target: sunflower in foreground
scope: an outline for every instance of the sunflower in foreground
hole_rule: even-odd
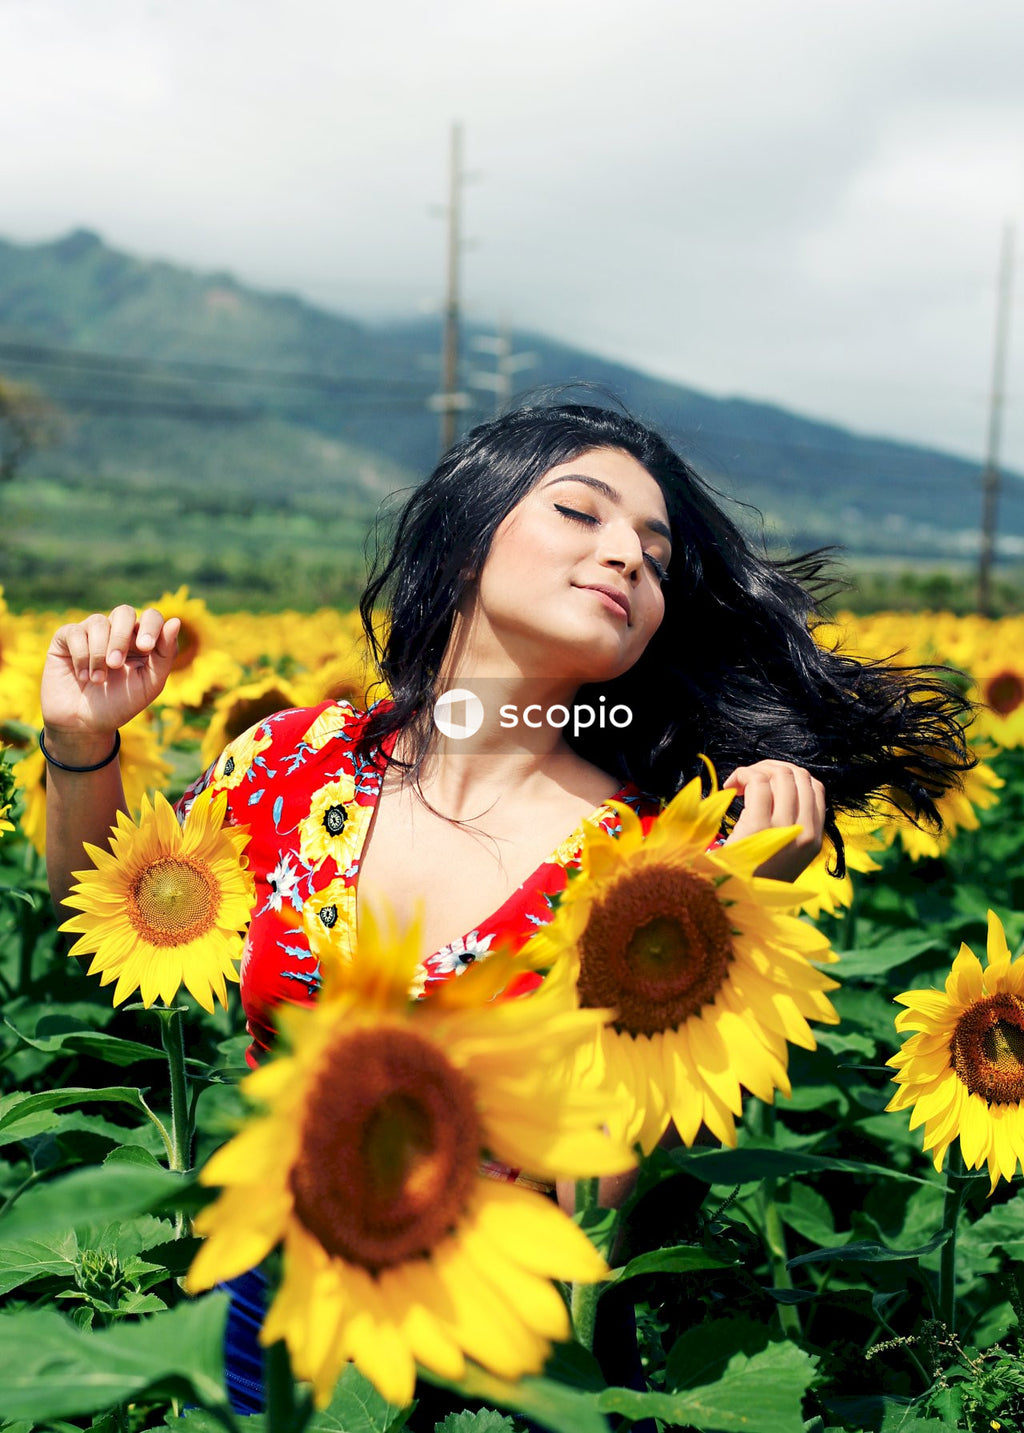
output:
[[[924,1124],[924,1150],[932,1150],[935,1169],[940,1170],[947,1150],[958,1137],[966,1168],[977,1169],[987,1162],[993,1191],[1000,1177],[1010,1180],[1024,1159],[1024,957],[1011,960],[1004,929],[996,913],[988,910],[987,966],[963,943],[942,990],[913,990],[894,997],[907,1008],[896,1017],[896,1031],[916,1031],[887,1063],[898,1071],[893,1079],[901,1087],[886,1108],[891,1111],[913,1107],[910,1129]]]
[[[597,1282],[608,1268],[580,1229],[545,1196],[522,1186],[489,1179],[480,1169],[484,1156],[549,1180],[621,1172],[633,1162],[629,1150],[601,1130],[605,1100],[554,1081],[553,1074],[607,1014],[573,1009],[556,993],[494,1001],[500,955],[427,1001],[410,1004],[407,991],[418,961],[418,932],[384,938],[368,911],[361,919],[359,950],[351,963],[325,961],[325,985],[313,1008],[281,1007],[277,1017],[290,1050],[248,1076],[241,1088],[264,1108],[203,1170],[202,1182],[226,1186],[216,1202],[198,1215],[195,1230],[206,1237],[185,1282],[193,1293],[247,1270],[284,1241],[283,1279],[260,1334],[263,1344],[286,1340],[296,1376],[312,1381],[318,1406],[326,1406],[345,1362],[352,1360],[393,1405],[412,1399],[417,1362],[447,1379],[463,1378],[467,1357],[511,1380],[542,1368],[553,1341],[570,1336],[568,1312],[551,1279]]]
[[[812,892],[788,883],[755,876],[756,869],[792,839],[799,827],[767,830],[709,850],[734,793],[715,789],[705,798],[696,778],[659,815],[645,840],[640,821],[630,809],[612,801],[621,818],[620,836],[589,828],[582,849],[580,874],[569,882],[553,920],[526,947],[538,965],[555,965],[547,981],[574,978],[583,1007],[612,1007],[618,1014],[577,1062],[577,1077],[598,1080],[632,1111],[620,1133],[650,1151],[672,1120],[685,1144],[692,1145],[703,1122],[725,1144],[736,1145],[735,1117],[742,1113],[741,1086],[770,1104],[777,1088],[788,1094],[787,1041],[815,1049],[808,1018],[836,1024],[839,1018],[824,992],[837,986],[811,962],[836,960],[825,937],[791,912]]]
[[[59,928],[81,935],[69,955],[94,953],[88,974],[100,974],[102,986],[116,981],[113,1000],[117,1005],[138,988],[147,1008],[159,997],[169,1005],[183,982],[201,1006],[212,1013],[214,994],[226,1008],[226,980],[238,980],[236,965],[254,899],[254,886],[243,853],[248,833],[223,825],[227,797],[206,791],[196,798],[182,829],[172,807],[161,794],[143,800],[139,824],[120,811],[106,851],[88,844],[84,847],[95,868],[74,873],[77,882],[64,904],[81,912]]]

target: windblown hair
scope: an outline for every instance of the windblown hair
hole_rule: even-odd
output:
[[[451,449],[402,509],[388,547],[378,547],[360,609],[368,642],[392,701],[373,710],[360,741],[365,756],[391,733],[405,729],[412,757],[403,764],[417,776],[432,733],[430,711],[456,608],[473,573],[479,571],[499,523],[549,469],[596,448],[620,449],[640,462],[662,489],[673,533],[673,555],[662,623],[635,666],[610,682],[581,688],[578,701],[628,704],[634,719],[626,729],[589,728],[564,737],[580,755],[600,768],[667,800],[701,768],[700,755],[708,756],[722,780],[735,768],[767,757],[800,765],[823,783],[827,800],[826,831],[836,848],[838,872],[845,868],[836,815],[864,810],[872,799],[897,797],[917,818],[942,826],[936,803],[973,763],[962,730],[969,706],[939,669],[860,661],[821,646],[814,636],[828,559],[821,552],[776,561],[757,551],[716,501],[716,494],[661,437],[628,415],[579,403],[524,407],[474,429]],[[384,636],[375,628],[375,613],[382,607],[389,613]]]

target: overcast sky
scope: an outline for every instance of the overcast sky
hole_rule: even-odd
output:
[[[1019,262],[1003,441],[1004,457],[1024,471],[1024,9],[1021,0],[423,0],[355,4],[353,0],[0,0],[0,236],[38,242],[84,224],[118,247],[296,293],[362,318],[413,313],[440,299],[444,225],[430,210],[445,199],[449,124],[462,122],[467,169],[463,295],[473,318],[532,328],[714,393],[766,399],[865,431],[908,438],[978,457],[985,447],[1001,231],[1017,223]]]

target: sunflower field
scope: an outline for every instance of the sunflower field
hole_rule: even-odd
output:
[[[120,733],[126,797],[132,810],[78,878],[63,932],[48,898],[45,865],[45,761],[37,745],[41,662],[55,627],[82,614],[0,612],[0,1431],[380,1433],[480,1433],[675,1428],[710,1433],[916,1433],[935,1429],[1024,1430],[1024,621],[923,613],[839,614],[816,635],[857,655],[945,665],[979,711],[968,733],[979,762],[945,803],[942,833],[919,828],[891,804],[845,827],[849,876],[830,875],[827,850],[793,887],[753,875],[781,841],[773,831],[714,848],[731,793],[687,786],[646,833],[625,807],[617,832],[590,832],[552,920],[521,952],[482,959],[427,1000],[410,1000],[417,958],[406,933],[367,919],[358,951],[340,960],[321,903],[315,935],[324,984],[315,1007],[282,1009],[283,1050],[250,1071],[236,976],[251,894],[242,834],[227,825],[215,778],[179,824],[168,805],[215,760],[220,774],[257,757],[256,727],[277,712],[334,699],[363,704],[367,680],[356,613],[213,615],[183,588],[153,603],[182,622],[178,659],[159,704]],[[265,1296],[262,1412],[232,1412],[224,1380],[225,1281],[257,1277]],[[537,1175],[536,1187],[485,1177],[487,1159]],[[611,958],[622,942],[632,964],[628,991]],[[195,914],[213,889],[218,906],[204,925]]]

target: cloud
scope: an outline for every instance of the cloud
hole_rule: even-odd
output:
[[[32,240],[86,223],[120,246],[286,288],[361,316],[406,313],[441,293],[444,227],[430,211],[445,199],[448,125],[463,120],[467,166],[480,176],[465,188],[465,298],[475,316],[532,326],[716,392],[745,392],[860,426],[978,453],[982,439],[994,308],[996,254],[1003,220],[1022,214],[1024,107],[1018,60],[1023,19],[1018,1],[868,0],[841,6],[806,0],[490,0],[393,1],[383,12],[321,0],[89,0],[7,0],[0,8],[0,48],[6,57],[0,120],[19,140],[0,155],[6,234]],[[1007,449],[1024,466],[1024,430],[1008,408]],[[1024,370],[1024,339],[1010,373],[1016,393]]]

